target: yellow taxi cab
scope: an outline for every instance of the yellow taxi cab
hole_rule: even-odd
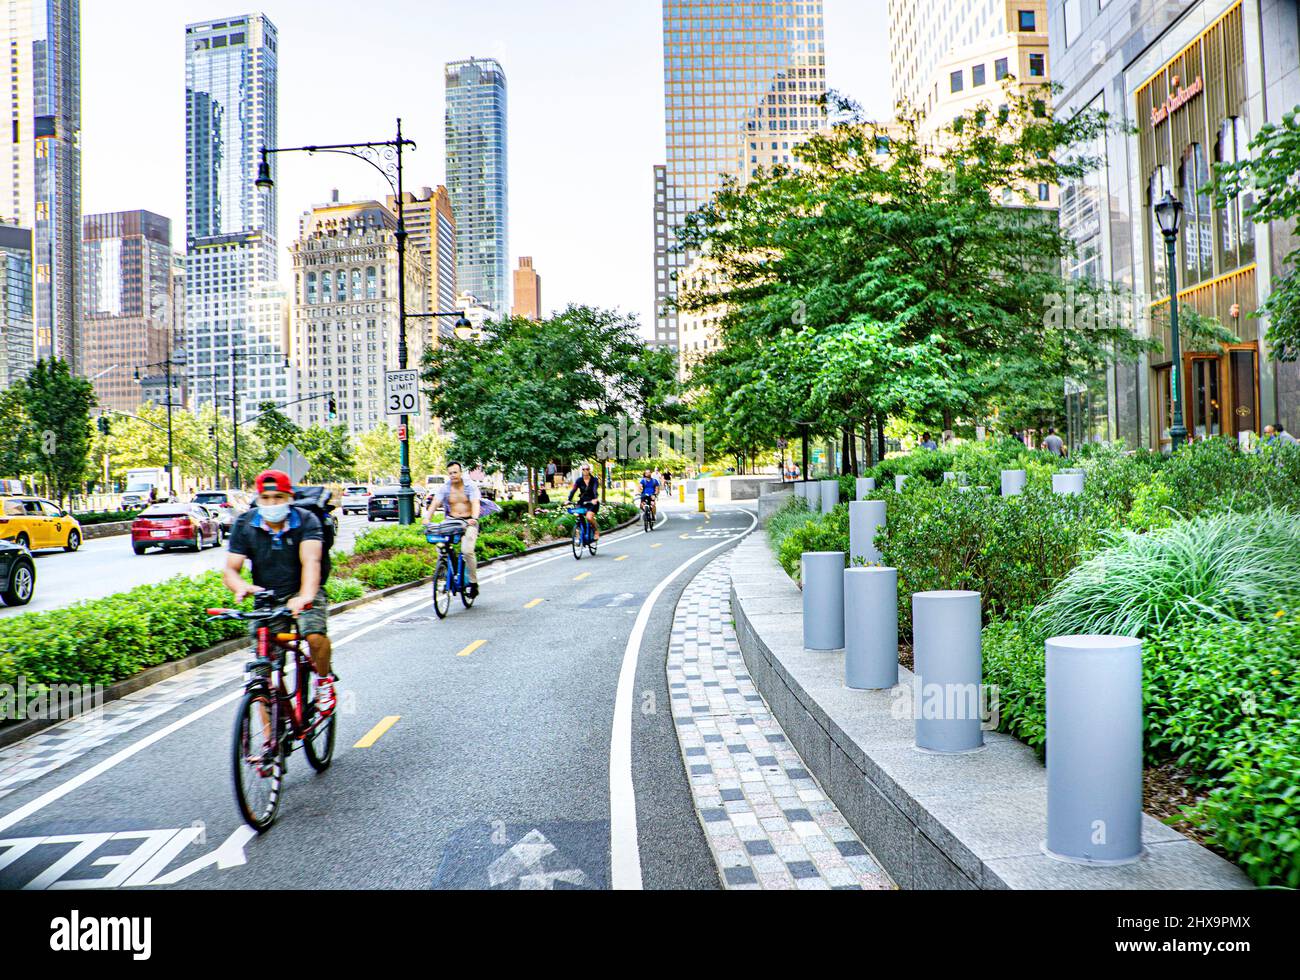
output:
[[[50,501],[32,496],[7,496],[0,499],[0,540],[7,540],[33,551],[60,547],[72,553],[79,548],[83,538],[81,526],[69,513]]]

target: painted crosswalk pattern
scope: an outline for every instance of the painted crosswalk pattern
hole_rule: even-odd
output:
[[[730,602],[729,551],[706,566],[684,592],[674,615],[667,669],[673,716],[697,811],[725,887],[737,889],[888,889],[895,887],[806,768],[751,681],[734,632]]]

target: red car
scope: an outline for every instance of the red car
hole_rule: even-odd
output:
[[[183,546],[196,553],[208,544],[219,546],[223,539],[223,531],[219,520],[205,507],[193,504],[162,503],[148,507],[132,523],[132,547],[136,555],[143,555],[148,548],[156,546],[164,550]]]

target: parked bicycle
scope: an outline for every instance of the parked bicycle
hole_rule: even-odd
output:
[[[254,611],[214,608],[206,610],[212,619],[249,621],[254,659],[245,666],[245,691],[236,720],[232,755],[235,795],[243,820],[260,833],[270,828],[279,810],[288,757],[300,744],[313,770],[323,772],[331,764],[336,734],[336,713],[320,714],[311,691],[312,668],[308,648],[287,605],[277,605],[271,592],[254,595]],[[286,689],[285,666],[291,652],[295,663],[295,681],[293,691]],[[293,620],[293,632],[272,632],[271,625],[275,620]]]
[[[474,598],[470,593],[464,557],[460,551],[459,546],[468,524],[462,519],[452,518],[435,525],[427,523],[424,527],[427,542],[438,546],[439,556],[433,580],[433,604],[439,620],[445,618],[450,610],[451,597],[458,593],[466,610],[473,606]]]
[[[586,506],[568,507],[566,512],[575,516],[576,520],[572,535],[572,547],[575,559],[580,561],[584,549],[588,550],[592,556],[596,556],[598,544],[593,524],[585,518],[588,512]]]

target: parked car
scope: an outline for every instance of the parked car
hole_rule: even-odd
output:
[[[370,496],[370,489],[363,485],[350,485],[344,487],[341,505],[342,513],[346,515],[351,512],[362,513],[367,513]]]
[[[367,517],[370,522],[378,520],[398,520],[398,496],[399,486],[386,486],[384,487],[376,488],[370,496],[367,507]]]
[[[71,552],[78,550],[83,539],[83,533],[78,521],[53,502],[32,496],[4,497],[0,512],[0,540],[9,540],[21,547],[31,550],[58,548]]]
[[[191,502],[217,509],[224,534],[229,534],[235,520],[243,513],[249,509],[250,501],[247,494],[238,490],[198,490],[193,497]]]
[[[6,605],[13,606],[27,605],[34,593],[36,578],[35,563],[26,549],[7,541],[0,541],[0,596]]]
[[[165,550],[184,546],[194,552],[199,552],[207,545],[220,546],[224,536],[221,522],[203,505],[192,504],[158,504],[145,509],[131,524],[132,547],[136,555],[142,555],[149,547],[158,547]]]

